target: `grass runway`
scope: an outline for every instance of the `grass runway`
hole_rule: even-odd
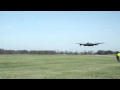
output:
[[[120,79],[120,62],[117,62],[115,55],[95,55],[97,56],[93,55],[0,55],[0,79]]]

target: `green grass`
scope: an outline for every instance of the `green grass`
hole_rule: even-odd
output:
[[[110,56],[98,56],[74,55],[0,55],[0,79],[120,79],[120,62],[117,62],[116,57],[112,55]]]

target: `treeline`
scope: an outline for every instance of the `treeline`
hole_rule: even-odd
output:
[[[29,50],[31,51],[25,50],[8,50],[0,49],[0,54],[80,54],[76,51],[77,52],[73,52],[69,51],[70,52],[66,51],[62,51],[48,50]]]
[[[113,51],[109,50],[107,51],[103,50],[99,50],[95,53],[101,55],[113,54],[116,54],[117,51]]]
[[[45,54],[46,56],[46,54],[50,55],[57,54],[63,54],[67,55],[65,54],[70,55],[76,55],[81,54],[85,55],[89,54],[90,55],[97,54],[101,55],[114,54],[117,52],[115,51],[113,51],[109,50],[108,51],[102,50],[98,50],[97,52],[93,52],[92,50],[90,51],[88,51],[86,52],[87,51],[81,52],[74,51],[76,52],[68,51],[62,51],[48,50],[29,50],[31,51],[25,50],[8,50],[0,49],[0,54]]]
[[[46,51],[48,50],[43,51],[31,50],[30,51],[26,50],[8,50],[0,49],[0,54],[55,54],[55,51]]]

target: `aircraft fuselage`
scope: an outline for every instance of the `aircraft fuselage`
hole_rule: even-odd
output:
[[[92,46],[100,44],[103,44],[105,42],[101,43],[88,43],[84,44],[80,43],[75,43],[78,44],[81,46],[83,45],[84,46]]]
[[[95,46],[90,44],[88,45],[83,45],[86,46]]]

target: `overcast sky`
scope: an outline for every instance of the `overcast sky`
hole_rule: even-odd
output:
[[[107,50],[120,51],[120,11],[0,11],[0,48],[6,49],[19,50],[24,50],[22,49],[31,50],[47,50],[72,51],[76,51],[80,52],[85,50],[87,51],[91,50],[95,51],[100,50]],[[93,43],[102,42],[106,42],[103,44],[101,44],[97,46],[89,47],[81,46],[74,43],[86,43],[89,42]]]

